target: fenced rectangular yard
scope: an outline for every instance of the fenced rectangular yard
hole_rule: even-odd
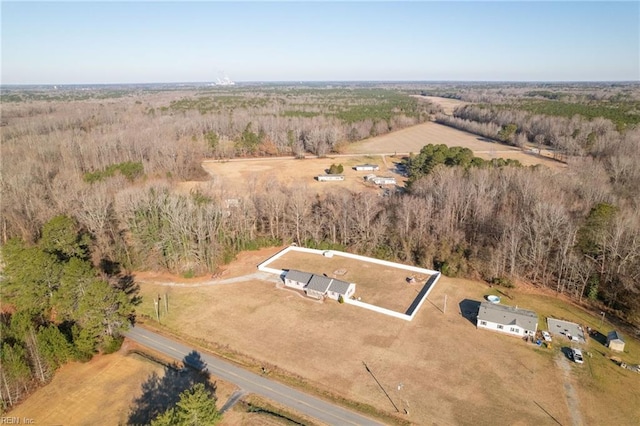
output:
[[[411,320],[434,285],[440,275],[435,271],[369,258],[336,251],[325,251],[308,249],[296,247],[289,247],[260,265],[260,269],[276,273],[293,269],[312,273],[349,282],[356,284],[355,301],[347,301],[362,307],[372,305],[382,309],[373,309],[394,316]]]

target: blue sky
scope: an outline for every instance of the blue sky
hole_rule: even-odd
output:
[[[420,80],[531,81],[640,80],[640,3],[635,1],[617,2],[499,2],[239,2],[2,2],[1,14],[2,84],[67,84],[213,81],[224,74],[237,81]]]

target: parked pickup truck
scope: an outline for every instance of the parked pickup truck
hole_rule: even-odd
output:
[[[584,362],[582,352],[581,350],[576,348],[572,348],[569,354],[570,358],[575,362],[581,364]]]

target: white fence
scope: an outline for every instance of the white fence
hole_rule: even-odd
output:
[[[322,250],[293,246],[289,246],[274,255],[258,265],[258,270],[282,276],[285,272],[284,270],[271,268],[267,266],[290,251],[295,251],[321,255],[340,256],[366,262],[368,262],[424,274],[430,276],[414,301],[406,313],[400,313],[356,300],[350,299],[344,299],[345,303],[370,310],[404,320],[411,321],[415,316],[431,291],[439,279],[441,274],[437,271],[392,262],[339,251],[329,250]]]

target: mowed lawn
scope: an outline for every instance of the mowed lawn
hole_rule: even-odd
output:
[[[401,313],[405,313],[415,299],[429,277],[425,274],[419,274],[406,270],[357,260],[336,255],[330,258],[318,254],[290,251],[268,265],[273,268],[286,270],[295,269],[320,275],[325,274],[329,277],[344,281],[356,283],[356,290],[355,297],[366,303],[375,305]],[[416,282],[411,284],[407,282],[407,277],[414,277]]]
[[[169,294],[170,310],[160,318],[164,324],[191,338],[250,355],[259,363],[270,365],[305,379],[313,385],[343,397],[395,413],[395,409],[364,367],[365,362],[400,410],[408,409],[406,418],[417,424],[484,424],[488,422],[506,424],[570,424],[572,420],[565,398],[565,376],[555,363],[562,346],[559,342],[551,349],[541,348],[516,338],[478,329],[460,314],[459,303],[464,300],[481,300],[491,289],[479,282],[442,277],[414,320],[409,322],[351,306],[337,303],[319,303],[290,290],[276,288],[273,283],[254,281],[222,286],[190,287],[165,286],[149,282],[142,284],[143,303],[139,311],[151,319],[153,313],[152,296]],[[592,340],[586,349],[594,354],[584,365],[571,364],[571,381],[577,392],[581,412],[586,424],[628,424],[637,417],[637,408],[640,404],[640,376],[616,366],[600,353],[608,354],[608,350]],[[595,324],[599,321],[575,306],[565,304],[553,296],[527,291],[511,290],[509,304],[539,310],[541,315],[551,315]],[[259,263],[255,254],[233,263],[229,272],[249,271]],[[622,356],[630,362],[638,362],[639,344],[628,343],[630,353]],[[261,251],[262,260],[279,250]],[[447,309],[443,314],[445,294],[447,298]]]

